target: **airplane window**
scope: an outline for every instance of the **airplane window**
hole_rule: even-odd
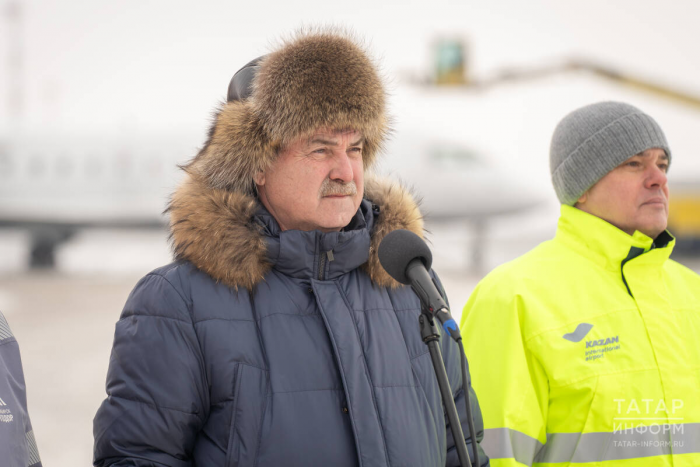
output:
[[[127,178],[131,170],[132,162],[130,153],[123,152],[116,154],[115,159],[115,170],[118,176],[122,178]]]
[[[46,161],[38,154],[34,154],[30,159],[28,168],[29,170],[29,175],[35,177],[43,175],[46,167]]]
[[[147,172],[152,176],[157,176],[161,174],[162,168],[162,161],[155,155],[149,158],[147,162]]]
[[[99,176],[102,170],[102,165],[98,155],[93,154],[87,155],[85,166],[85,174],[89,177],[95,177]]]
[[[70,158],[66,155],[62,155],[57,158],[56,163],[56,174],[60,177],[65,177],[70,176],[73,170],[73,164]]]
[[[476,166],[483,165],[481,159],[476,152],[462,147],[439,147],[431,149],[430,157],[436,164],[449,167],[453,167]]]
[[[0,177],[8,178],[12,175],[13,169],[13,164],[9,154],[6,151],[5,147],[0,146]]]

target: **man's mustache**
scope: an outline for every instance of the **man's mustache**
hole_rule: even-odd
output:
[[[320,196],[323,197],[336,195],[349,196],[353,196],[357,194],[357,188],[354,179],[347,183],[340,182],[329,179],[325,179],[320,189]]]

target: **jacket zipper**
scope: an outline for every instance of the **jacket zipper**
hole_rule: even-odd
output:
[[[330,250],[321,253],[319,261],[318,280],[324,280],[325,271],[326,265],[326,258],[328,262],[333,262],[334,258],[332,250]]]

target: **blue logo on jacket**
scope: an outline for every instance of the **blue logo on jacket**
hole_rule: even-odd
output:
[[[593,327],[593,325],[588,323],[580,323],[577,327],[574,332],[563,335],[563,338],[572,342],[580,342],[590,331]]]

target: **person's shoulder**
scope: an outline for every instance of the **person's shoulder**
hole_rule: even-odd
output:
[[[566,253],[561,251],[561,246],[550,240],[542,243],[533,249],[517,258],[497,267],[478,283],[463,311],[468,314],[475,313],[486,313],[494,319],[509,319],[516,318],[521,321],[532,314],[526,310],[541,308],[541,304],[556,294],[556,287],[560,280],[556,277],[562,269],[562,263],[566,261]],[[536,319],[531,324],[535,329],[540,319]]]
[[[673,260],[669,259],[665,265],[665,270],[668,276],[669,282],[669,286],[676,288],[680,288],[696,295],[697,298],[700,302],[700,274],[692,270],[688,267]]]
[[[148,273],[141,281],[149,281],[164,282],[170,285],[176,291],[183,296],[183,300],[190,302],[193,289],[199,289],[209,287],[215,287],[221,284],[210,276],[193,265],[190,261],[184,260],[176,260],[168,264],[155,269]]]
[[[189,310],[191,306],[191,291],[190,277],[195,268],[189,263],[185,261],[175,261],[155,269],[144,275],[135,285],[128,298],[121,316],[122,319],[133,315],[161,316],[165,318],[174,318],[182,320],[190,320]]]
[[[145,275],[140,282],[162,283],[168,284],[174,291],[184,295],[193,272],[195,269],[193,265],[187,261],[177,260],[166,265],[156,268]]]
[[[250,309],[251,294],[249,290],[243,287],[233,288],[215,279],[186,260],[177,260],[169,264],[155,269],[144,276],[135,287],[130,299],[134,298],[138,302],[149,303],[151,309],[161,306],[154,301],[159,300],[165,303],[171,312],[180,315],[194,322],[214,316],[218,317],[223,310],[230,314],[233,310],[243,313]]]
[[[550,240],[542,243],[533,249],[517,258],[499,266],[482,279],[472,293],[463,310],[463,319],[471,319],[473,323],[481,321],[495,325],[504,333],[510,328],[504,323],[517,323],[524,341],[537,334],[546,326],[551,326],[551,322],[546,324],[552,310],[547,310],[542,304],[550,302],[556,296],[557,276],[567,253],[561,251],[561,246]],[[473,332],[478,332],[475,326]]]
[[[666,263],[666,269],[676,275],[681,276],[689,280],[700,281],[700,274],[691,269],[687,266],[680,263],[670,258]]]
[[[484,289],[488,289],[494,287],[501,289],[505,288],[511,290],[515,293],[522,285],[524,281],[528,281],[534,278],[540,278],[544,281],[547,273],[552,270],[552,263],[561,260],[561,254],[556,251],[558,247],[553,241],[549,240],[542,243],[526,253],[510,261],[500,265],[495,268],[482,279],[479,284],[479,288]]]
[[[182,289],[185,285],[198,271],[191,262],[184,260],[176,260],[168,264],[157,268],[149,272],[145,277],[153,276],[157,276],[171,283],[175,288]]]

